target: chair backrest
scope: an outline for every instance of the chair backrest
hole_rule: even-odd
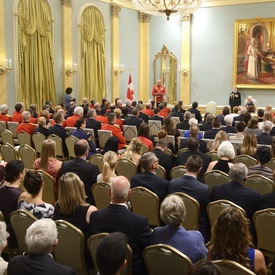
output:
[[[13,230],[14,230],[18,245],[19,250],[22,255],[23,253],[24,252],[28,252],[28,249],[25,240],[26,231],[31,224],[35,221],[37,220],[30,212],[23,210],[15,210],[17,211],[13,211],[10,215],[10,219],[12,226]]]
[[[108,139],[112,136],[112,132],[108,130],[98,130],[98,135],[100,148],[103,149]]]
[[[7,129],[7,125],[5,121],[0,121],[0,134],[3,130]]]
[[[242,163],[246,165],[248,169],[251,166],[253,166],[257,164],[257,160],[254,158],[248,155],[244,154],[241,155],[237,156],[233,159],[232,163],[233,162],[234,164],[238,163]]]
[[[275,186],[273,181],[263,176],[258,174],[256,174],[248,176],[244,184],[244,186],[253,190],[254,190],[262,195],[265,194],[270,193],[274,191]]]
[[[90,254],[92,258],[95,269],[98,271],[97,262],[96,264],[96,259],[95,254],[96,256],[96,250],[100,241],[105,237],[109,235],[110,234],[105,232],[103,233],[95,234],[90,236],[87,241],[88,249],[89,247]],[[119,273],[122,275],[132,275],[132,269],[133,253],[131,248],[127,243],[127,249],[128,251],[126,259],[127,261],[126,267]]]
[[[179,132],[181,137],[183,137],[184,133],[186,130],[180,129],[178,129]]]
[[[147,217],[149,225],[153,227],[155,226],[159,226],[160,225],[159,212],[159,199],[157,195],[153,192],[144,187],[136,187],[132,189],[131,188],[131,193],[130,200],[133,212]]]
[[[75,143],[79,140],[77,137],[71,135],[67,137],[66,136],[65,143],[68,151],[68,155],[70,159],[74,158],[75,157],[74,148]]]
[[[181,141],[184,139],[189,139],[182,136],[178,136],[180,137],[177,137],[177,144],[179,149],[180,147]]]
[[[44,183],[44,187],[42,196],[42,200],[53,205],[55,205],[56,200],[55,193],[55,189],[56,183],[53,177],[44,171],[42,170],[38,170],[38,172],[41,176],[43,179]]]
[[[10,144],[5,142],[5,143],[2,144],[0,148],[1,154],[4,161],[9,162],[13,160],[17,160],[18,159],[18,155],[14,147]]]
[[[42,149],[42,145],[43,141],[47,138],[44,135],[39,132],[37,132],[32,135],[32,139],[35,149],[38,154],[40,154]]]
[[[1,135],[2,142],[4,143],[8,143],[12,145],[13,147],[14,145],[14,139],[13,135],[11,131],[7,129],[5,129],[1,132],[0,136]]]
[[[173,156],[173,154],[171,150],[172,149],[166,148],[164,152],[169,155],[172,156]]]
[[[141,150],[142,154],[149,152],[149,148],[145,145],[143,143],[142,146]]]
[[[213,187],[221,184],[226,183],[230,181],[228,174],[227,174],[222,171],[218,170],[211,170],[213,171],[206,172],[203,176],[204,183],[208,185],[210,187],[211,191]]]
[[[207,206],[207,211],[211,228],[212,228],[215,222],[219,216],[222,210],[227,207],[233,207],[237,208],[243,212],[246,216],[246,213],[244,209],[236,204],[230,201],[226,200],[219,200],[211,202]]]
[[[273,158],[267,163],[267,167],[269,167],[273,172],[275,168],[275,158]]]
[[[206,106],[206,111],[204,112],[208,112],[212,114],[216,114],[217,107],[217,103],[213,102],[215,101],[211,101],[207,103]]]
[[[175,129],[177,125],[179,122],[180,124],[180,118],[178,117],[171,117],[172,120],[174,124]]]
[[[52,140],[55,141],[56,145],[56,157],[61,158],[59,159],[65,160],[65,156],[63,150],[63,143],[62,139],[58,136],[54,134],[52,134],[47,137],[47,138]]]
[[[118,176],[124,176],[130,181],[132,176],[136,175],[137,173],[137,168],[136,164],[132,161],[126,158],[120,158],[122,159],[118,159],[116,168],[116,172]]]
[[[7,122],[7,126],[8,130],[9,130],[13,133],[13,137],[16,138],[17,138],[18,133],[17,132],[17,126],[20,124],[17,122]]]
[[[68,133],[69,131],[69,134],[74,130],[78,128],[74,127],[70,127],[66,126],[65,129]]]
[[[166,135],[166,138],[169,143],[173,143],[172,144],[175,148],[175,136],[171,135]]]
[[[198,222],[199,217],[200,205],[197,200],[186,194],[181,192],[176,192],[172,194],[180,197],[184,202],[186,209],[186,214],[185,219],[182,225],[187,230],[198,230],[199,227]]]
[[[21,145],[19,148],[19,154],[23,162],[26,169],[33,169],[33,165],[35,160],[36,160],[36,153],[34,149],[30,146],[26,144],[25,145]]]
[[[218,155],[216,151],[212,151],[205,153],[210,156],[212,161],[218,161],[219,159]]]
[[[95,204],[98,209],[102,209],[107,207],[110,203],[110,194],[109,192],[110,188],[110,184],[103,182],[99,182],[101,183],[96,183],[92,185],[91,190],[95,203]]]
[[[85,240],[83,232],[79,229],[70,223],[66,221],[62,220],[55,221],[57,227],[58,233],[58,244],[54,250],[54,256],[56,261],[61,264],[72,267],[75,271],[82,272],[88,275],[88,271],[86,266],[84,254]]]
[[[96,154],[92,155],[89,159],[89,163],[91,163],[98,166],[99,169],[102,174],[103,166],[103,155],[101,154]]]
[[[136,137],[137,137],[137,128],[136,126],[128,125],[123,125],[123,130],[124,136],[126,140],[126,142],[131,142],[132,139]]]
[[[182,177],[186,172],[187,171],[186,166],[182,165],[178,165],[180,166],[173,167],[170,172],[171,179],[174,179]]]
[[[169,245],[161,244],[157,244],[155,245],[151,245],[146,247],[143,252],[143,256],[149,275],[165,275],[170,274],[177,275],[188,274],[189,270],[192,265],[190,258],[176,249]]]
[[[160,165],[158,165],[158,168],[156,170],[156,176],[160,177],[158,178],[166,179],[166,171],[164,167]]]
[[[161,121],[153,120],[149,120],[148,122],[149,128],[149,132],[150,136],[157,136],[159,131],[161,128]]]
[[[257,274],[255,273],[249,269],[234,261],[228,260],[214,260],[216,261],[211,261],[215,264],[220,268],[221,272],[221,274],[226,275],[234,274],[235,275],[253,275]]]
[[[93,143],[96,144],[95,136],[94,129],[89,128],[85,128],[84,131],[88,133],[89,135],[90,133],[90,138]]]
[[[19,135],[17,136],[19,144],[21,145],[25,145],[26,144],[30,146],[32,146],[32,142],[31,135],[29,133],[25,132],[21,132],[17,134]]]
[[[275,208],[269,208],[255,212],[253,218],[257,236],[257,248],[262,250],[265,255],[274,258],[275,248]],[[272,253],[272,255],[268,254]]]

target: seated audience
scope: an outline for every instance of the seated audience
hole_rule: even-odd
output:
[[[127,236],[119,232],[114,232],[107,236],[102,239],[99,243],[97,247],[95,256],[97,265],[100,275],[119,275],[121,270],[125,268],[127,263],[127,259],[126,261],[128,251],[127,248]]]
[[[153,143],[150,139],[149,134],[149,129],[150,129],[148,124],[147,124],[144,123],[140,125],[138,132],[138,139],[140,139],[144,145],[148,147],[149,151],[152,151],[153,147]]]
[[[230,141],[241,142],[242,144],[244,137],[244,131],[246,128],[246,124],[242,121],[241,121],[236,125],[236,129],[237,133],[233,135],[230,135],[229,138]]]
[[[142,142],[141,140],[137,138],[133,138],[129,145],[128,145],[124,154],[124,157],[132,161],[138,166],[139,164],[142,152],[141,150],[142,146]]]
[[[262,129],[263,125],[264,122],[266,121],[270,121],[272,122],[274,114],[273,115],[272,117],[272,113],[270,111],[266,111],[264,112],[263,121],[261,122],[259,122],[259,128]]]
[[[25,192],[20,188],[21,182],[25,176],[25,170],[23,162],[20,160],[15,160],[8,162],[5,168],[4,184],[0,188],[0,210],[2,213],[7,226],[7,230],[10,234],[10,237],[8,239],[9,248],[13,248],[17,247],[17,243],[15,235],[13,230],[11,224],[9,216],[11,212],[17,210],[18,204],[20,200],[24,198],[28,198],[29,194]]]
[[[239,209],[231,207],[223,209],[212,230],[211,242],[211,246],[208,253],[208,258],[211,260],[231,260],[236,262],[242,265],[251,270],[257,274],[264,275],[266,274],[266,269],[264,257],[261,251],[253,248],[252,238],[249,231],[249,222],[243,213]]]
[[[43,141],[42,145],[40,158],[36,159],[34,163],[34,169],[37,170],[42,170],[46,172],[53,177],[56,183],[55,186],[55,194],[57,200],[58,194],[58,185],[57,183],[58,173],[61,167],[62,163],[63,162],[57,159],[56,158],[56,145],[54,141],[50,139],[47,139]]]
[[[38,120],[38,127],[34,129],[33,133],[37,133],[38,132],[45,136],[47,139],[48,135],[49,135],[47,126],[45,117],[39,117]]]
[[[20,123],[17,127],[17,131],[18,133],[25,132],[31,135],[33,134],[34,130],[34,129],[38,126],[29,122],[31,116],[29,111],[24,111],[22,114],[22,123]]]
[[[142,121],[139,117],[139,110],[138,108],[134,108],[132,111],[132,115],[125,118],[124,123],[124,125],[127,125],[136,126],[137,131],[138,131],[140,124],[141,126]]]
[[[249,133],[248,133],[244,136],[243,143],[241,147],[242,148],[238,148],[237,153],[238,155],[243,154],[244,154],[248,155],[254,158],[256,157],[257,144],[257,140],[255,134],[251,132]]]
[[[185,131],[183,137],[188,137],[189,139],[190,135],[190,130],[192,126],[197,125],[198,125],[198,120],[194,118],[190,118],[188,122],[189,124],[189,129]],[[203,137],[202,133],[200,132],[199,131],[198,139],[202,139]]]
[[[170,135],[174,136],[175,141],[176,146],[177,145],[177,137],[181,136],[180,135],[179,131],[177,130],[179,129],[176,129],[175,125],[171,116],[167,116],[164,122],[164,124],[162,128],[162,129],[166,130],[167,134]],[[176,147],[176,151],[177,150],[177,146],[174,147]]]
[[[188,273],[188,275],[222,275],[220,268],[214,263],[210,261],[207,259],[203,259],[199,261],[192,265]]]
[[[107,110],[105,107],[102,107],[99,112],[101,113],[97,115],[96,118],[97,121],[101,122],[101,125],[104,125],[108,123],[108,117],[106,116]]]
[[[233,160],[235,156],[235,152],[232,144],[228,141],[223,141],[220,145],[217,152],[219,159],[218,161],[212,161],[209,165],[207,171],[208,172],[212,170],[219,170],[225,172],[223,173],[228,173],[230,169],[230,168],[233,164],[231,161]]]
[[[228,106],[224,106],[222,110],[222,114],[217,115],[217,118],[219,118],[221,122],[221,125],[226,125],[226,123],[224,119],[225,117],[226,116],[230,114],[230,108]]]
[[[154,115],[151,117],[150,117],[148,121],[153,120],[161,121],[161,125],[163,125],[164,121],[164,118],[163,117],[159,115],[160,111],[160,110],[159,108],[155,108],[154,111]]]
[[[170,114],[171,117],[177,117],[181,120],[179,121],[183,121],[183,113],[181,112],[181,108],[179,104],[176,104],[173,109],[171,113]],[[168,114],[169,116],[169,113]]]
[[[183,116],[183,121],[182,121],[176,125],[177,130],[178,129],[185,130],[189,130],[189,121],[191,117],[191,113],[188,111],[186,111]]]
[[[221,124],[221,122],[219,118],[215,117],[213,121],[212,122],[212,129],[210,130],[205,131],[204,136],[204,138],[209,139],[214,139],[216,135],[221,129],[220,130]]]
[[[76,274],[72,268],[60,264],[54,261],[53,257],[51,254],[53,250],[58,243],[58,234],[55,222],[50,219],[41,219],[36,221],[27,229],[25,239],[28,249],[29,253],[22,255],[12,257],[9,262],[8,269],[8,274],[26,275],[43,274],[68,275],[74,275]]]
[[[3,251],[7,245],[7,240],[9,236],[9,234],[6,230],[6,226],[5,222],[0,221],[0,275],[5,275],[7,270],[8,262],[5,261],[1,256],[1,255]]]
[[[169,142],[168,137],[167,139],[167,134],[166,130],[162,129],[160,130],[159,131],[157,135],[158,140],[163,139],[165,139],[168,143],[168,149],[170,149],[174,156],[175,155],[176,155],[177,152],[174,145],[172,144],[174,143]]]
[[[212,123],[215,117],[216,116],[210,113],[206,113],[204,118],[205,122],[201,122],[203,123],[199,125],[199,127],[200,131],[204,131],[211,130],[212,128]]]
[[[162,220],[167,226],[159,227],[155,228],[152,233],[150,244],[167,244],[172,246],[177,249],[181,252],[189,257],[193,264],[199,260],[207,257],[207,250],[205,246],[203,237],[199,231],[189,230],[185,230],[182,224],[185,218],[186,212],[186,208],[184,202],[179,196],[171,195],[166,197],[162,203],[160,209],[160,216]]]
[[[116,124],[118,124],[121,130],[122,132],[123,130],[124,120],[123,120],[120,118],[122,113],[121,109],[117,108],[114,110],[114,112],[116,115]]]
[[[118,158],[116,153],[112,151],[109,151],[105,153],[103,157],[103,166],[102,173],[101,173],[97,176],[97,180],[98,184],[100,182],[112,183],[117,176],[115,172],[115,171],[117,164],[117,160]]]
[[[218,149],[220,145],[223,141],[228,141],[228,136],[226,132],[222,130],[218,132],[215,137],[211,147],[210,146],[210,151],[213,152],[218,151]]]
[[[16,122],[21,123],[22,121],[22,114],[24,110],[24,106],[22,102],[18,103],[15,106],[15,110],[11,117],[11,121],[14,122]]]
[[[270,134],[270,132],[273,126],[273,123],[270,121],[264,121],[263,124],[262,133],[257,135],[257,138],[258,144],[272,145],[272,142],[273,138]]]
[[[81,106],[77,106],[76,108],[75,106],[73,113],[75,113],[71,116],[67,118],[66,122],[66,126],[69,127],[75,127],[76,122],[79,118],[83,117],[83,112],[84,112],[82,107]]]
[[[259,129],[258,125],[258,121],[257,117],[252,117],[248,122],[247,127],[244,132],[244,134],[246,134],[250,132],[254,133],[257,137],[257,135],[262,133],[262,129]]]
[[[28,198],[23,198],[19,201],[18,208],[24,210],[28,211],[32,214],[38,219],[45,218],[53,218],[54,208],[51,204],[47,203],[46,203],[42,200],[42,196],[44,187],[44,183],[42,178],[39,174],[38,172],[30,171],[28,171],[25,176],[24,181],[24,186],[26,190],[30,195]]]
[[[96,111],[93,109],[89,109],[87,114],[88,118],[86,122],[86,128],[93,129],[94,131],[95,140],[97,141],[97,147],[99,147],[98,138],[98,130],[102,129],[101,128],[101,123],[95,119],[96,117]]]
[[[197,110],[198,104],[198,102],[193,102],[192,104],[192,108],[188,109],[188,111],[192,114],[194,114],[196,119],[197,119],[197,120],[199,124],[202,120],[202,118],[199,110]]]
[[[1,121],[5,121],[6,122],[11,121],[11,117],[8,114],[9,109],[7,105],[6,104],[2,104],[0,107],[1,114],[0,115],[0,119]]]
[[[236,128],[232,126],[233,121],[233,117],[228,114],[229,115],[226,115],[223,119],[225,123],[225,127],[224,127],[221,129],[227,133],[236,133]]]
[[[267,166],[268,162],[270,161],[272,157],[271,150],[269,147],[265,146],[259,146],[261,147],[257,148],[256,155],[256,157],[258,164],[254,166],[250,166],[248,170],[248,176],[255,174],[259,174],[268,178],[273,181],[274,180],[273,175],[273,171],[268,167]]]

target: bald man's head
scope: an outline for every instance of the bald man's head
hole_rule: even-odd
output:
[[[123,176],[118,176],[111,184],[111,191],[110,189],[111,195],[111,202],[114,203],[125,203],[128,201],[130,194],[130,184],[127,178]]]

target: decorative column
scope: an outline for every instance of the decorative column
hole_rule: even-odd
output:
[[[0,0],[0,45],[0,66],[6,67],[7,66],[6,61],[5,40],[5,36],[4,18],[4,0]],[[0,100],[1,104],[7,103],[7,88],[6,73],[5,73],[1,75],[0,76]]]
[[[151,94],[149,91],[149,37],[149,31],[150,15],[138,11],[139,33],[139,75],[138,79],[139,79],[138,83],[139,99],[146,101],[150,98]],[[148,95],[148,91],[149,93],[149,98]]]
[[[114,3],[110,5],[111,11],[111,42],[112,62],[111,66],[112,70],[111,69],[112,79],[112,96],[111,101],[114,101],[115,97],[119,97],[119,86],[120,74],[115,74],[114,72],[117,66],[118,66],[119,69],[119,58],[119,13],[122,9],[116,4]]]
[[[191,29],[191,17],[189,16],[185,16],[183,17],[182,18],[182,31],[181,38],[182,36],[181,55],[181,60],[179,64],[182,72],[183,71],[185,72],[180,73],[180,99],[183,100],[183,104],[190,104],[190,51]]]
[[[64,92],[67,87],[73,87],[73,74],[69,75],[66,74],[67,69],[69,68],[73,70],[72,46],[72,0],[61,0],[62,10],[62,40],[63,62],[63,90]]]

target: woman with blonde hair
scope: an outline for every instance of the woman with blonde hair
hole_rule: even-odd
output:
[[[223,210],[213,226],[211,233],[211,246],[208,252],[208,259],[212,261],[221,259],[224,260],[231,260],[236,262],[250,269],[257,274],[262,275],[266,275],[266,267],[264,258],[262,252],[258,250],[253,248],[252,238],[249,231],[249,221],[242,212],[242,211],[236,208],[228,207]]]
[[[248,132],[244,137],[242,147],[237,150],[237,154],[239,155],[241,154],[245,154],[250,156],[254,158],[256,157],[257,145],[257,139],[254,133],[250,132]]]
[[[138,167],[139,163],[142,153],[141,149],[142,147],[142,142],[141,140],[137,138],[133,138],[132,140],[126,149],[124,156],[126,158],[132,161],[133,161]]]
[[[118,157],[116,153],[112,151],[109,151],[105,153],[103,157],[103,168],[102,173],[97,176],[97,180],[98,184],[100,182],[112,183],[117,176],[115,173],[115,170],[117,165],[117,161]]]
[[[214,139],[214,140],[210,149],[210,151],[218,151],[218,149],[220,145],[223,141],[228,141],[228,136],[226,132],[222,130],[218,132],[217,133]]]
[[[59,180],[59,196],[55,206],[54,216],[53,219],[55,220],[62,219],[68,221],[81,230],[87,239],[90,235],[89,228],[90,218],[90,214],[98,209],[96,207],[86,203],[86,195],[84,185],[80,178],[74,173],[68,172],[61,176]]]
[[[44,117],[39,117],[38,120],[38,127],[34,129],[34,132],[33,133],[39,132],[40,133],[46,137],[47,139],[47,137],[49,134],[48,135],[48,130],[46,122],[46,118]]]
[[[36,159],[34,163],[34,169],[37,170],[42,170],[46,172],[52,176],[55,180],[56,181],[57,179],[58,173],[61,167],[62,163],[61,161],[56,159],[56,146],[55,141],[54,141],[50,139],[47,139],[43,141],[42,145],[40,158]],[[55,189],[55,194],[57,200],[58,197],[58,186],[56,182]]]
[[[9,234],[6,229],[6,225],[5,222],[1,221],[0,222],[0,275],[8,274],[6,272],[6,271],[8,264],[1,256],[2,252],[7,245],[7,240],[9,236]]]

